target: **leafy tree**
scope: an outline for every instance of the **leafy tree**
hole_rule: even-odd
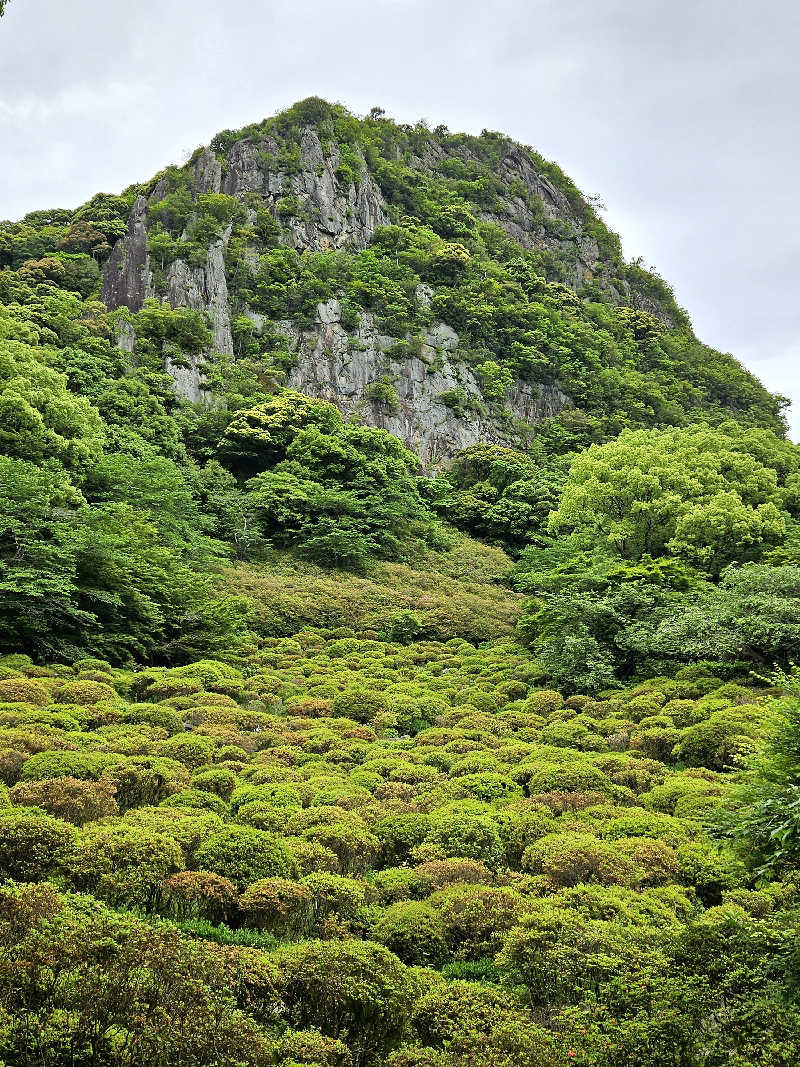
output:
[[[90,506],[62,474],[23,461],[0,457],[0,579],[5,593],[0,611],[0,632],[12,646],[26,646],[46,654],[78,654],[86,648],[119,662],[133,654],[146,655],[175,633],[181,618],[207,598],[208,578],[202,573],[212,565],[219,548],[203,534],[204,524],[180,475],[168,460],[143,461],[116,459],[102,463],[92,477],[91,494],[109,501]],[[108,489],[101,488],[102,479],[115,479]],[[222,622],[228,634],[236,620]]]
[[[103,427],[98,412],[84,398],[73,395],[69,390],[65,378],[46,365],[46,352],[16,341],[0,339],[0,446],[7,457],[43,464],[53,460],[69,471],[76,480],[80,480],[86,467],[98,459],[104,438]]]
[[[751,759],[745,779],[732,796],[726,808],[719,816],[720,830],[740,843],[749,862],[762,876],[787,874],[797,869],[800,858],[800,702],[800,676],[794,666],[790,672],[777,671],[772,679],[785,695],[775,706],[768,738],[763,752]]]
[[[272,468],[286,458],[289,449],[300,431],[315,427],[324,434],[333,435],[344,426],[343,417],[333,405],[321,400],[314,400],[296,392],[285,391],[266,403],[246,412],[240,412],[227,428],[221,448],[222,453],[236,470],[249,475]]]
[[[264,540],[253,496],[240,489],[234,476],[217,462],[212,460],[196,472],[194,483],[205,513],[210,516],[214,524],[214,534],[222,541],[232,545],[235,558],[241,560],[257,555],[264,544]]]
[[[147,300],[135,319],[137,333],[144,339],[156,345],[162,354],[182,354],[197,355],[211,344],[211,335],[205,314],[196,310],[185,308],[173,308],[166,304],[153,300]]]
[[[129,505],[148,518],[157,528],[160,542],[200,558],[213,556],[216,546],[202,535],[210,528],[209,520],[201,511],[196,500],[186,471],[179,468],[177,464],[153,451],[141,456],[117,454],[103,456],[90,473],[85,489],[86,496],[92,503],[103,505],[118,503]]]
[[[549,521],[554,530],[570,528],[594,536],[612,552],[630,561],[673,553],[716,575],[731,561],[756,560],[785,536],[789,509],[794,507],[794,485],[797,460],[792,446],[776,438],[769,444],[759,432],[746,433],[730,422],[716,430],[701,426],[680,430],[624,431],[616,441],[593,447],[573,461],[559,506]],[[754,455],[751,438],[762,446]]]
[[[416,476],[418,462],[399,442],[384,431],[347,424],[333,405],[286,391],[263,405],[238,415],[227,428],[220,454],[239,472],[263,471],[247,482],[248,496],[264,534],[279,545],[298,546],[304,555],[336,566],[358,566],[371,557],[390,558],[400,556],[413,542],[435,537],[434,522],[422,499]]]
[[[560,463],[554,463],[541,454],[526,454],[506,448],[478,444],[470,447],[456,457],[446,473],[441,495],[435,498],[435,508],[452,523],[476,536],[500,542],[513,551],[531,542],[540,544],[548,542],[547,525],[550,512],[557,507],[565,476]]]
[[[75,640],[80,630],[95,622],[92,616],[77,606],[76,546],[71,518],[80,514],[82,498],[64,477],[20,460],[0,456],[0,572],[3,596],[0,602],[0,631],[7,647],[23,647],[52,653],[58,645],[69,645],[68,634]]]
[[[520,566],[519,586],[533,595],[521,618],[518,628],[521,638],[531,645],[551,678],[569,690],[595,692],[634,672],[640,664],[664,651],[654,637],[663,619],[668,625],[683,603],[711,587],[681,561],[668,558],[627,563],[601,553],[584,551],[580,543],[565,541],[552,549],[526,553]]]
[[[800,572],[795,565],[772,566],[763,563],[728,567],[718,585],[700,584],[693,599],[676,602],[672,613],[660,619],[656,627],[647,627],[645,634],[639,626],[631,633],[631,644],[678,659],[740,660],[761,668],[770,663],[790,663],[800,655],[800,635],[796,623],[796,603],[799,590]]]

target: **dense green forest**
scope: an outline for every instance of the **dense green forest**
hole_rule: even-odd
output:
[[[666,282],[622,256],[618,238],[559,168],[499,134],[466,135],[392,123],[378,108],[362,119],[314,97],[245,130],[223,132],[187,162],[118,194],[0,224],[0,1064],[16,1067],[239,1067],[244,1064],[331,1067],[792,1067],[800,1056],[800,452],[786,437],[784,405],[731,357],[701,344]],[[329,307],[355,361],[373,325],[393,373],[376,370],[354,412],[297,381],[301,348]],[[435,401],[473,442],[429,466],[381,423],[396,416],[418,365],[434,381],[447,357],[462,377]],[[526,388],[563,399],[526,420],[514,403]],[[215,255],[225,276],[225,311],[209,285]],[[456,337],[450,354],[432,346],[431,336]],[[195,375],[197,397],[180,389],[183,374]]]

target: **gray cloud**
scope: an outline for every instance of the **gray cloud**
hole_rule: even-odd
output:
[[[558,161],[585,191],[604,198],[609,223],[622,234],[626,254],[642,257],[672,283],[703,340],[737,355],[772,388],[796,399],[794,437],[800,437],[800,303],[797,298],[800,246],[793,178],[800,162],[800,120],[798,116],[800,8],[793,0],[498,0],[348,0],[334,4],[308,0],[176,0],[116,4],[85,0],[13,0],[0,26],[0,143],[5,147],[0,189],[0,217],[16,217],[36,208],[80,203],[98,190],[116,191],[181,158],[222,128],[244,125],[312,93],[339,100],[360,113],[378,103],[400,121],[427,120],[475,132],[485,127],[502,130]]]

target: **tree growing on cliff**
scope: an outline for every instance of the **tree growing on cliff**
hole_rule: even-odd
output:
[[[383,430],[347,423],[334,405],[287,390],[262,404],[238,414],[227,429],[220,448],[220,457],[240,477],[255,474],[247,483],[247,496],[263,533],[275,544],[298,548],[305,555],[320,562],[347,567],[363,565],[369,558],[399,558],[420,542],[438,539],[438,527],[420,493],[417,458],[397,439]]]

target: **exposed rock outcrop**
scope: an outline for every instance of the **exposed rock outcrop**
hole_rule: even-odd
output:
[[[178,260],[171,264],[166,273],[167,298],[172,307],[185,307],[197,310],[205,310],[208,314],[213,336],[213,351],[232,356],[231,316],[224,256],[231,231],[227,231],[220,240],[212,243],[209,249],[206,263],[200,267],[191,267],[182,260]]]
[[[340,159],[335,143],[325,151],[315,129],[308,127],[303,131],[300,143],[300,167],[298,172],[290,173],[280,163],[280,144],[272,137],[260,149],[247,139],[234,144],[227,159],[223,191],[229,195],[243,197],[249,193],[257,193],[274,213],[279,210],[281,201],[293,196],[301,206],[301,212],[287,217],[287,241],[298,249],[318,250],[348,247],[357,249],[366,247],[376,227],[387,223],[389,219],[382,194],[370,175],[363,160],[358,182],[346,185],[336,177]]]
[[[480,442],[524,446],[527,426],[560,412],[571,401],[557,386],[515,381],[503,405],[488,406],[477,378],[470,368],[458,358],[458,335],[443,322],[428,331],[418,353],[400,359],[392,354],[397,340],[377,332],[372,314],[363,314],[358,329],[351,333],[342,328],[336,300],[320,306],[314,329],[300,332],[289,322],[280,324],[298,357],[287,384],[308,394],[334,402],[345,414],[356,415],[367,424],[378,426],[401,438],[429,466],[436,466],[472,444]],[[371,397],[371,388],[378,383],[385,383],[395,394],[389,402]]]
[[[457,334],[441,322],[431,326],[412,356],[397,356],[397,339],[381,335],[371,314],[363,313],[355,330],[343,327],[336,300],[320,305],[314,327],[302,329],[290,321],[275,324],[288,338],[296,359],[287,381],[292,387],[336,403],[343,411],[398,435],[429,465],[435,465],[477,441],[524,445],[527,427],[571,404],[558,385],[515,381],[501,404],[486,402],[478,378],[459,354]],[[356,151],[357,178],[352,155],[344,168],[335,142],[323,144],[315,127],[303,128],[290,166],[283,145],[273,136],[259,141],[246,137],[232,142],[223,160],[209,148],[196,154],[189,169],[193,197],[221,192],[240,201],[252,225],[257,220],[255,206],[262,204],[277,222],[280,243],[298,250],[364,249],[378,227],[391,222],[387,203],[364,158]],[[232,307],[225,267],[231,227],[209,244],[206,261],[198,266],[196,256],[176,259],[155,277],[148,251],[148,207],[168,194],[164,177],[134,203],[126,236],[118,242],[105,266],[101,297],[112,308],[125,306],[136,313],[149,298],[165,299],[170,305],[206,311],[213,334],[212,351],[234,356],[231,325],[234,314],[246,314],[261,327],[264,318],[243,306]],[[567,197],[535,165],[529,153],[517,146],[507,147],[497,171],[510,193],[482,217],[502,227],[519,246],[556,253],[564,267],[566,283],[577,290],[603,276],[600,249]],[[181,363],[166,361],[177,392],[195,403],[209,401],[201,376],[205,353]],[[447,157],[441,145],[430,144],[423,157],[410,160],[412,167],[433,175]],[[128,327],[120,342],[130,351],[136,343]],[[256,265],[259,250],[247,248],[243,261]],[[454,150],[466,164],[471,158],[468,146]],[[430,303],[431,292],[421,285],[418,300]],[[627,299],[626,294],[611,292],[612,298]]]
[[[116,244],[104,267],[101,297],[109,308],[114,309],[125,306],[134,312],[141,309],[150,284],[150,268],[148,250],[147,212],[148,200],[142,195],[136,199],[129,221],[127,235]]]

